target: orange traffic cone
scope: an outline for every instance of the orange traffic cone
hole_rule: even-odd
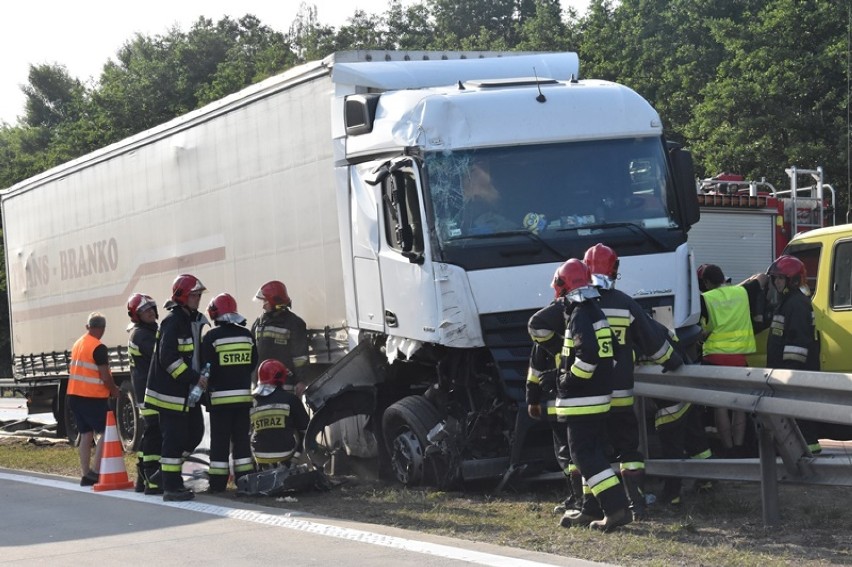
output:
[[[129,478],[126,470],[122,445],[118,435],[115,417],[113,411],[108,411],[107,416],[103,442],[103,448],[98,481],[93,487],[94,491],[117,490],[131,488],[135,485]]]

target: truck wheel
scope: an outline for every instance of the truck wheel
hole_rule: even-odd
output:
[[[134,452],[138,450],[140,445],[142,432],[141,421],[136,402],[136,397],[134,389],[130,380],[123,380],[120,386],[120,390],[118,399],[116,403],[116,421],[118,434],[124,448],[125,452]]]
[[[64,433],[71,445],[75,447],[79,445],[79,434],[74,416],[68,404],[67,404],[64,392],[57,402],[60,410],[61,421],[64,425]],[[67,390],[67,380],[63,380],[60,386],[60,390],[64,384]],[[58,419],[57,423],[61,422]]]
[[[52,405],[53,416],[56,422],[56,437],[67,437],[67,432],[65,416],[65,411],[67,387],[67,380],[60,380],[57,389],[56,395],[51,405]]]
[[[422,396],[410,396],[397,401],[385,410],[382,421],[383,435],[389,456],[392,473],[398,481],[407,486],[415,486],[426,483],[430,477],[424,453],[427,446],[427,433],[441,421],[441,416],[432,403]]]

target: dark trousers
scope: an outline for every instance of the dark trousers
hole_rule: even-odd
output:
[[[162,448],[162,436],[160,428],[159,413],[152,410],[146,409],[143,415],[144,429],[142,436],[140,450],[142,454],[142,465],[146,478],[150,479],[160,469],[160,460]]]
[[[210,415],[211,439],[209,479],[211,489],[220,491],[226,488],[229,472],[229,454],[233,454],[235,480],[246,474],[253,472],[254,468],[250,440],[250,406],[229,407],[225,405],[212,408]]]
[[[612,470],[605,453],[606,439],[606,424],[607,416],[604,414],[599,417],[588,418],[581,420],[567,422],[567,435],[572,460],[578,467],[595,500],[607,516],[617,511],[628,507],[627,498],[618,478]],[[583,509],[587,513],[594,507],[584,502]]]
[[[639,450],[639,424],[633,406],[610,410],[607,419],[607,437],[612,447],[614,460],[622,464],[622,468],[632,469],[641,468],[640,464],[644,462],[644,456]]]
[[[657,430],[661,445],[661,450],[664,458],[674,459],[691,458],[705,458],[709,456],[710,450],[702,419],[700,406],[693,405],[677,420],[658,426]],[[661,402],[671,404],[674,402]]]
[[[188,408],[188,412],[175,412],[162,410],[159,415],[160,427],[162,435],[161,467],[163,479],[163,486],[166,491],[178,491],[184,488],[181,470],[184,454],[191,454],[203,438],[204,428],[202,410],[200,406]]]

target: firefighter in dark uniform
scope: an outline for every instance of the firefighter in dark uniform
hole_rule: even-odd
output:
[[[584,525],[607,532],[631,522],[632,518],[625,493],[617,476],[611,468],[605,453],[606,420],[611,407],[614,351],[617,346],[610,326],[597,301],[599,293],[592,285],[590,269],[578,259],[570,259],[557,270],[552,285],[560,297],[564,297],[566,309],[566,330],[560,362],[560,373],[557,383],[556,412],[559,420],[566,424],[571,459],[578,467],[593,497],[585,500],[581,511],[571,510],[563,515],[560,526]]]
[[[300,396],[306,386],[301,380],[300,369],[308,363],[308,338],[306,322],[291,311],[292,301],[285,286],[281,281],[274,280],[261,285],[254,299],[263,303],[263,314],[253,324],[252,331],[257,347],[260,361],[272,358],[279,361],[292,371],[297,381],[295,391]]]
[[[158,314],[155,300],[147,295],[135,292],[128,300],[127,305],[128,315],[132,323],[128,328],[128,353],[130,357],[131,380],[143,426],[140,447],[138,454],[136,492],[144,492],[149,495],[163,494],[160,467],[160,454],[162,446],[158,412],[154,409],[145,406],[144,400],[148,374],[153,356],[156,339]]]
[[[583,498],[583,484],[580,472],[576,465],[571,462],[565,425],[558,422],[556,414],[556,385],[560,356],[565,330],[565,304],[563,298],[557,297],[552,303],[535,313],[528,322],[528,331],[533,341],[526,384],[526,400],[529,415],[534,419],[546,419],[551,426],[556,459],[568,482],[568,494],[563,503],[554,507],[554,512],[563,512],[581,507]]]
[[[683,364],[683,360],[668,341],[667,336],[658,332],[651,318],[633,298],[614,287],[618,274],[619,259],[616,253],[609,247],[599,243],[587,250],[583,260],[592,273],[593,284],[600,292],[599,305],[604,313],[621,348],[617,349],[613,374],[613,388],[611,408],[607,421],[607,434],[613,450],[615,460],[619,462],[621,476],[635,519],[643,519],[646,512],[644,490],[645,468],[645,458],[639,449],[639,424],[634,408],[634,352],[638,351],[653,363],[662,365],[664,371],[675,370]]]
[[[308,426],[309,418],[302,402],[295,394],[291,371],[279,361],[274,359],[268,359],[261,362],[257,372],[258,384],[254,391],[254,406],[251,410],[252,433],[252,450],[256,461],[261,469],[267,469],[289,464],[301,451],[305,432]]]
[[[255,471],[250,442],[250,423],[249,414],[252,404],[251,387],[252,373],[257,365],[258,355],[251,332],[245,327],[246,321],[237,311],[237,303],[230,294],[224,293],[216,296],[208,305],[207,312],[215,327],[206,333],[202,341],[201,353],[202,365],[211,365],[207,390],[210,412],[210,446],[209,493],[223,492],[226,488],[229,475],[229,453],[233,457],[234,480]]]
[[[162,474],[165,501],[182,501],[194,498],[194,493],[184,485],[181,473],[184,454],[190,454],[203,438],[204,426],[201,405],[189,406],[187,397],[195,383],[206,389],[206,380],[200,376],[200,357],[201,329],[207,322],[206,317],[198,311],[202,293],[206,289],[196,277],[184,273],[173,281],[171,302],[165,306],[170,312],[162,321],[157,336],[154,357],[151,364],[145,398],[145,406],[158,410],[163,440],[160,463]]]
[[[669,459],[708,459],[713,456],[708,441],[702,418],[701,408],[688,402],[659,399],[654,399],[656,410],[654,417],[654,426],[660,440],[662,457]],[[679,506],[682,502],[681,494],[682,478],[666,477],[662,493],[658,496],[657,501],[668,505]],[[669,343],[673,345],[681,359],[686,359],[686,354],[680,350],[676,334],[652,318],[651,323],[659,335],[669,337]],[[637,352],[636,364],[654,364],[643,353]]]
[[[772,281],[772,286],[778,296],[777,305],[771,320],[767,342],[767,367],[796,370],[820,370],[819,343],[816,333],[814,313],[810,299],[803,290],[807,290],[807,276],[805,266],[798,258],[788,255],[782,255],[772,263],[767,272]],[[818,439],[819,423],[799,419],[798,423],[810,451],[815,454],[822,451]]]

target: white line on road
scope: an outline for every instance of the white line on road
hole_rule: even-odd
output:
[[[179,508],[215,516],[279,527],[330,537],[413,552],[494,567],[544,567],[550,564],[503,556],[439,544],[386,535],[378,533],[324,524],[294,517],[298,512],[288,512],[283,515],[271,514],[198,502],[165,502],[160,499],[138,493],[125,491],[110,491],[93,493],[90,487],[81,487],[69,482],[45,478],[0,472],[0,479],[93,494],[163,506]]]

